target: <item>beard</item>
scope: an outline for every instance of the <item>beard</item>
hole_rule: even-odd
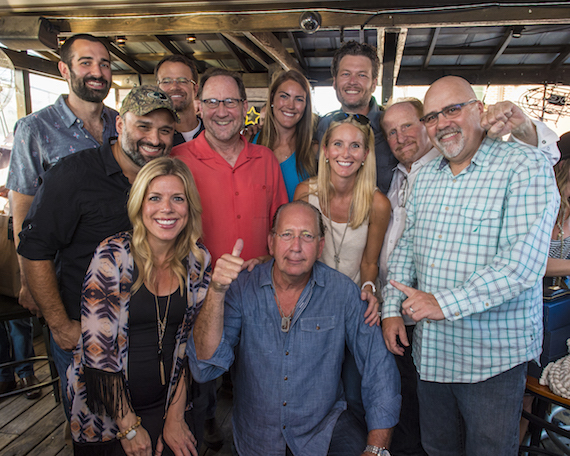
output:
[[[358,89],[362,90],[360,96],[357,100],[351,101],[347,100],[344,95],[342,90],[338,89],[336,91],[338,101],[341,103],[342,107],[345,112],[356,112],[364,108],[368,108],[374,91],[375,87],[371,87],[368,91],[364,88],[359,86]],[[343,87],[343,90],[347,90],[347,88]]]
[[[131,160],[135,164],[140,167],[142,167],[153,159],[167,155],[169,151],[164,143],[152,144],[146,141],[140,140],[136,142],[132,139],[125,129],[121,138],[121,146],[124,152]],[[140,152],[142,146],[158,147],[162,149],[162,152],[156,156],[149,157]]]
[[[71,77],[71,88],[76,95],[81,99],[88,102],[101,103],[107,96],[111,88],[110,82],[103,78],[104,77],[97,78],[90,76],[86,76],[82,78],[78,77],[73,70],[70,71]],[[96,81],[104,84],[103,89],[93,89],[87,86],[88,81]]]
[[[457,127],[449,127],[439,132],[438,132],[435,138],[435,145],[440,151],[445,158],[450,159],[457,157],[465,148],[466,141],[461,128]],[[444,136],[451,133],[460,133],[460,139],[450,144],[441,144],[440,139]]]

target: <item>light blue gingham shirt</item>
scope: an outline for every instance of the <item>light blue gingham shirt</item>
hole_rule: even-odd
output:
[[[102,145],[98,142],[85,127],[83,121],[76,116],[66,103],[67,95],[60,95],[54,104],[33,113],[19,120],[14,127],[14,139],[7,182],[6,187],[19,193],[33,196],[37,192],[40,182],[39,178],[50,168],[62,158],[66,156],[82,150],[96,148]],[[103,122],[103,144],[107,144],[109,139],[117,136],[115,121],[118,114],[115,110],[104,106],[101,115]]]
[[[401,396],[398,371],[392,354],[387,351],[380,327],[371,327],[364,323],[366,304],[361,301],[359,288],[345,275],[319,262],[314,264],[311,278],[300,296],[288,333],[281,332],[281,319],[272,290],[271,270],[274,261],[254,267],[252,272],[243,271],[226,294],[223,337],[212,359],[197,361],[192,335],[188,340],[187,349],[190,369],[195,379],[202,382],[217,378],[234,363],[232,375],[234,388],[233,433],[238,454],[245,456],[283,456],[287,445],[295,455],[327,456],[333,430],[339,416],[346,407],[341,378],[341,372],[346,346],[352,351],[362,378],[362,398],[369,430],[391,428],[398,422]]]
[[[471,383],[482,381],[539,356],[542,344],[542,277],[545,271],[550,237],[560,200],[551,164],[540,151],[516,144],[485,138],[468,167],[454,177],[445,158],[435,159],[422,169],[406,206],[407,214],[406,229],[388,262],[388,278],[411,286],[417,280],[417,288],[435,295],[445,317],[443,321],[421,320],[415,329],[413,357],[421,379],[425,381]],[[401,304],[407,296],[388,284],[384,290],[383,318],[400,315]]]

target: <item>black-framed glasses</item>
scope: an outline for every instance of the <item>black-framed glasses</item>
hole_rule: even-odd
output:
[[[303,232],[298,235],[294,235],[291,231],[287,231],[281,234],[277,233],[273,233],[277,236],[283,241],[287,243],[291,242],[297,237],[305,243],[312,243],[318,237],[306,231]]]
[[[434,126],[438,121],[440,113],[447,119],[452,119],[458,117],[461,113],[463,107],[469,105],[478,101],[479,100],[474,99],[463,103],[455,104],[445,107],[441,111],[437,112],[432,112],[427,114],[420,118],[420,121],[426,126]]]
[[[360,114],[350,114],[343,112],[339,112],[333,115],[331,120],[335,122],[342,122],[346,120],[350,120],[352,118],[362,125],[366,126],[370,124],[370,120],[365,116]]]
[[[240,103],[244,101],[243,99],[232,98],[228,98],[221,100],[214,98],[205,99],[201,100],[207,107],[213,109],[218,107],[220,103],[223,103],[225,107],[230,109],[238,107]]]
[[[187,85],[191,83],[195,85],[196,83],[194,80],[183,77],[175,78],[169,78],[167,77],[158,82],[159,85],[168,86],[172,85],[172,84],[176,83],[179,85]]]

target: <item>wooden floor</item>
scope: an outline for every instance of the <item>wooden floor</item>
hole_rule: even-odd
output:
[[[0,456],[73,456],[72,447],[65,444],[64,431],[65,416],[61,404],[56,403],[51,386],[42,389],[42,396],[35,400],[28,400],[23,394],[0,400]],[[230,456],[232,439],[231,428],[231,412],[232,404],[231,395],[220,391],[216,413],[217,419],[225,438],[224,446],[217,452],[203,445],[200,452],[200,456]],[[47,362],[43,361],[35,363],[35,374],[41,382],[49,379],[49,367]],[[46,354],[42,336],[37,336],[34,341],[34,346],[37,357]]]
[[[18,395],[0,400],[0,455],[5,456],[72,456],[73,452],[71,447],[66,446],[64,439],[64,427],[65,417],[62,406],[55,401],[52,387],[42,388],[42,394],[40,398],[35,400],[29,400],[23,395]],[[49,369],[47,361],[35,363],[35,374],[41,382],[49,378]],[[33,343],[37,356],[46,355],[42,337],[38,336]]]

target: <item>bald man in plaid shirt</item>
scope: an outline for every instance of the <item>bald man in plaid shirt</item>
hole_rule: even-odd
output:
[[[538,149],[489,138],[481,124],[483,108],[468,82],[459,77],[445,77],[435,82],[426,93],[423,122],[433,143],[443,154],[421,170],[406,206],[407,217],[406,228],[388,263],[388,284],[384,291],[383,319],[411,316],[418,324],[414,333],[413,356],[419,376],[418,390],[422,444],[429,455],[517,455],[518,433],[526,375],[526,362],[540,356],[542,341],[542,285],[551,233],[559,202],[552,166]],[[504,115],[503,123],[508,126],[510,116]]]

